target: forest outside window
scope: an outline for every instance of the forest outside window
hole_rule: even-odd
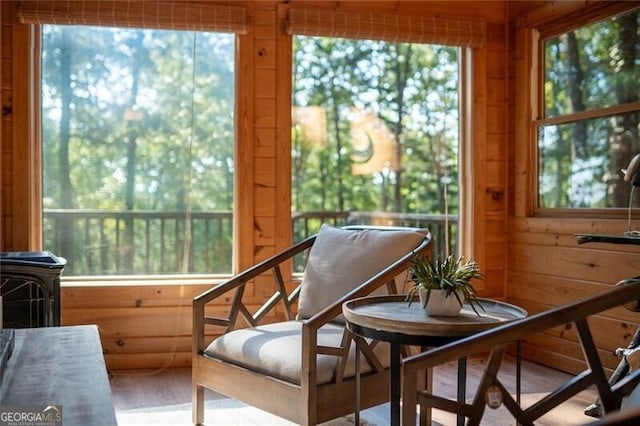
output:
[[[631,184],[623,181],[621,171],[635,154],[640,153],[640,81],[638,77],[640,73],[640,8],[558,34],[546,36],[541,29],[543,80],[542,100],[539,110],[540,119],[534,123],[537,137],[538,157],[538,206],[547,209],[583,208],[588,209],[623,208],[630,204]],[[640,206],[640,197],[635,197],[634,206]]]
[[[306,227],[320,227],[320,220],[330,218],[330,213],[345,213],[342,218],[346,223],[403,225],[428,227],[437,237],[436,249],[443,255],[450,250],[457,253],[459,192],[458,177],[459,133],[459,48],[453,46],[323,37],[294,36],[294,70],[292,152],[292,212],[306,219],[303,226],[295,227],[300,221],[294,221],[294,236],[298,240],[304,239]]]
[[[439,16],[375,14],[354,10],[292,8],[288,9],[286,31],[293,36],[292,187],[292,210],[294,214],[294,238],[301,239],[306,228],[319,227],[319,220],[342,220],[349,224],[377,224],[428,227],[434,235],[436,253],[457,252],[461,227],[466,220],[458,217],[459,211],[468,211],[471,192],[462,195],[459,178],[470,170],[460,171],[460,156],[471,144],[471,138],[460,131],[473,113],[466,109],[470,94],[467,74],[461,63],[472,63],[472,52],[486,41],[486,23],[482,20]]]
[[[44,248],[66,258],[65,276],[148,275],[191,273],[230,273],[232,260],[232,224],[234,157],[234,35],[211,32],[144,30],[132,28],[42,25],[42,109]]]

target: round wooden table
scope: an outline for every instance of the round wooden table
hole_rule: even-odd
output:
[[[409,305],[404,295],[389,295],[385,296],[372,296],[354,299],[343,304],[343,314],[347,322],[347,328],[357,336],[389,342],[391,348],[390,371],[390,383],[391,425],[400,425],[400,370],[401,364],[400,353],[402,345],[414,345],[424,347],[437,347],[507,322],[526,317],[527,313],[524,309],[507,303],[488,299],[477,299],[481,308],[476,307],[480,315],[475,312],[469,304],[465,303],[459,316],[451,317],[428,316],[417,299]],[[458,366],[458,401],[464,400],[466,383],[466,359],[460,359]],[[356,359],[356,425],[359,420],[359,339],[356,339],[357,354]],[[458,417],[458,424],[464,424],[464,418]]]

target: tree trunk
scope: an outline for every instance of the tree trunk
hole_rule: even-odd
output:
[[[132,121],[128,121],[127,126],[128,133],[127,152],[126,180],[125,199],[125,209],[128,211],[133,211],[135,207],[135,186],[136,164],[137,132],[137,124]],[[138,31],[135,37],[131,42],[132,52],[133,50],[131,70],[132,78],[132,85],[130,94],[129,107],[132,111],[135,107],[137,102],[138,87],[140,75],[142,51],[143,47],[143,33]],[[123,249],[122,257],[123,273],[134,273],[134,245],[135,237],[134,222],[132,217],[128,216],[125,222],[125,233],[126,243]]]
[[[572,30],[562,37],[567,51],[567,64],[568,68],[567,79],[568,92],[572,109],[572,113],[580,112],[585,110],[582,88],[584,76],[581,64],[580,51],[575,34]],[[586,122],[579,121],[572,125],[572,146],[575,151],[575,155],[577,159],[584,159],[588,158],[588,140]]]
[[[558,131],[556,148],[552,150],[556,165],[555,180],[555,204],[551,205],[555,207],[566,206],[570,206],[570,199],[568,191],[568,181],[567,177],[570,173],[569,167],[564,167],[563,163],[568,155],[572,161],[576,159],[572,144],[567,145],[564,140],[562,132]],[[558,99],[560,95],[560,88],[558,84],[552,84],[553,99]],[[559,114],[558,110],[557,103],[553,102],[549,115],[554,116]],[[556,62],[561,62],[559,43],[555,45]],[[546,160],[546,154],[540,161]],[[546,205],[542,207],[550,207]]]
[[[396,88],[397,96],[396,100],[397,106],[397,115],[398,119],[394,126],[395,154],[395,178],[393,208],[393,212],[402,212],[402,182],[403,178],[402,169],[402,160],[403,152],[402,135],[404,130],[402,122],[405,106],[405,90],[407,83],[409,72],[411,68],[412,46],[408,44],[406,50],[402,56],[404,56],[404,62],[396,61],[395,72],[396,70]],[[396,44],[397,52],[400,48],[401,44]],[[400,56],[400,51],[397,55]]]
[[[612,118],[612,134],[609,139],[611,162],[610,174],[613,178],[610,189],[612,206],[623,207],[628,205],[630,196],[631,186],[621,178],[620,170],[627,166],[628,161],[636,154],[640,152],[640,144],[638,137],[639,113],[633,112]],[[619,44],[617,49],[612,49],[613,55],[618,54],[613,58],[619,71],[615,89],[616,97],[619,104],[637,101],[640,93],[640,86],[634,71],[637,58],[638,33],[637,12],[621,15],[618,20],[619,26]],[[640,196],[637,196],[634,205],[640,207]]]
[[[60,78],[61,100],[61,112],[59,132],[60,138],[58,156],[60,192],[60,209],[71,209],[75,207],[72,182],[71,183],[69,154],[71,137],[70,133],[71,105],[73,101],[73,92],[71,86],[71,60],[73,53],[72,43],[67,28],[62,27],[61,33],[60,56]],[[59,250],[58,255],[71,258],[77,258],[74,248],[74,239],[73,218],[65,217],[56,224],[56,239],[59,243]],[[71,274],[74,270],[74,265],[70,264],[66,266]],[[78,248],[78,252],[82,252],[82,248]]]
[[[331,87],[332,98],[330,99],[333,112],[333,124],[336,140],[336,163],[337,171],[336,175],[337,187],[337,194],[338,198],[337,209],[339,211],[345,211],[344,189],[343,176],[344,168],[344,160],[342,152],[343,151],[342,142],[339,125],[340,121],[338,104],[337,104],[336,100],[338,96],[337,91],[334,84],[332,82]],[[323,189],[325,186],[323,182]]]

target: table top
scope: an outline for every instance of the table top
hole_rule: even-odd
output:
[[[421,336],[465,336],[494,327],[503,323],[526,317],[527,313],[524,309],[504,302],[482,298],[476,299],[482,308],[477,308],[480,315],[475,312],[469,304],[465,303],[459,316],[452,317],[438,316],[428,316],[417,299],[410,306],[405,300],[406,295],[388,295],[386,296],[371,296],[356,299],[343,303],[343,314],[347,321],[362,327],[393,333]]]
[[[62,405],[62,420],[65,426],[108,425],[116,425],[116,417],[98,331],[96,325],[83,325],[79,326],[15,329],[15,339],[13,352],[6,366],[3,379],[0,385],[1,404],[16,405]]]

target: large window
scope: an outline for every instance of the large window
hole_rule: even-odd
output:
[[[629,206],[631,185],[623,181],[621,171],[635,154],[640,153],[640,17],[639,8],[631,11],[556,35],[545,36],[542,30],[543,101],[539,112],[541,119],[535,123],[538,141],[538,203],[541,208],[615,208]],[[636,199],[634,205],[640,207],[640,199]]]
[[[65,275],[140,275],[186,273],[231,273],[234,153],[234,36],[229,34],[183,31],[144,30],[102,27],[44,25],[42,29],[42,108],[44,247],[67,259]]]
[[[295,36],[294,41],[294,69],[292,155],[292,210],[305,220],[296,231],[302,237],[309,226],[319,227],[320,221],[333,218],[337,222],[430,227],[441,252],[446,251],[445,238],[455,243],[457,227],[451,226],[454,235],[449,235],[445,225],[455,225],[458,211],[459,83],[458,59],[459,47],[322,37]]]

